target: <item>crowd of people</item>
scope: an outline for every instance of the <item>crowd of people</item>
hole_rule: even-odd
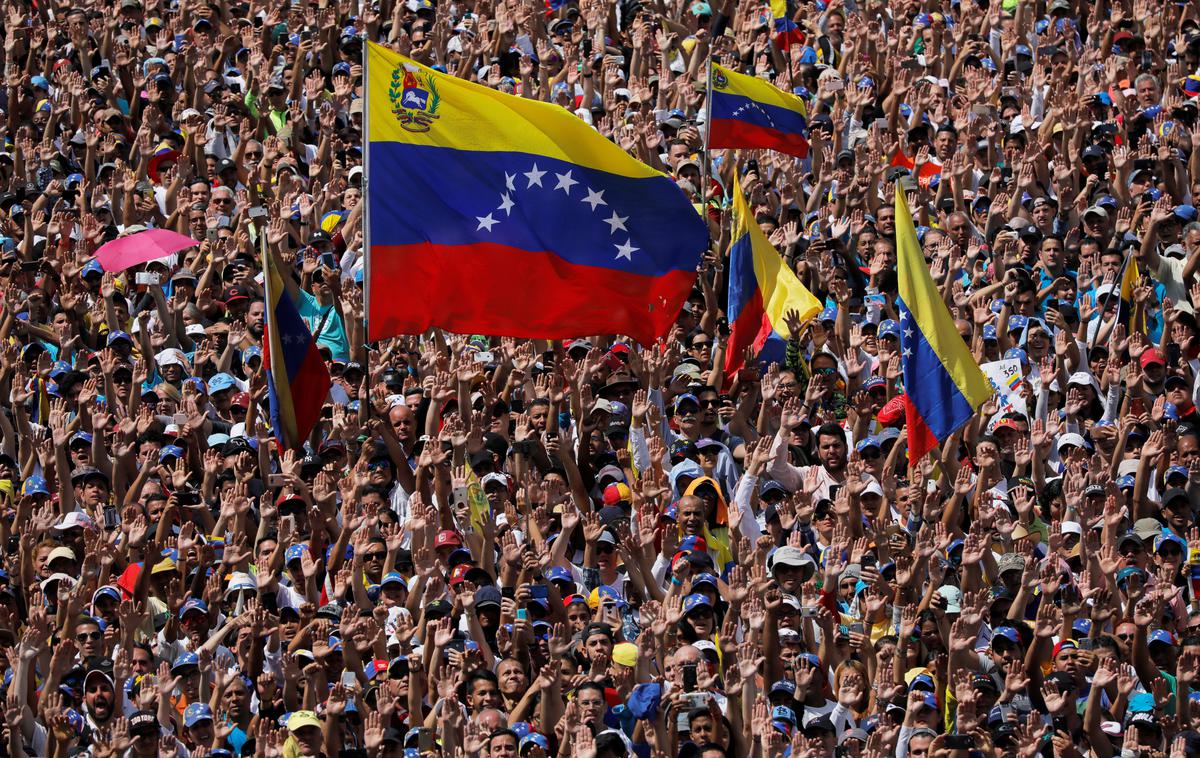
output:
[[[726,0],[289,0],[8,0],[3,8],[3,146],[0,156],[0,657],[1,750],[12,756],[340,756],[598,758],[818,758],[1179,757],[1200,754],[1200,416],[1195,405],[1199,364],[1200,6],[1163,0],[825,0],[790,4]],[[376,41],[442,72],[566,108],[636,157],[672,176],[711,227],[712,243],[671,332],[653,346],[606,334],[554,342],[432,332],[366,344],[363,327],[363,45]],[[893,191],[904,188],[933,280],[979,364],[1010,367],[1002,391],[929,457],[908,461]],[[826,308],[810,321],[789,313],[785,356],[727,373],[730,211],[736,174],[765,235]],[[280,450],[269,423],[261,249],[264,239],[334,379],[321,419],[303,449]],[[806,100],[809,155],[704,149],[707,61],[761,77]],[[121,272],[105,271],[94,254],[106,242],[150,228],[175,229],[199,245]],[[387,297],[422,297],[398,280]]]

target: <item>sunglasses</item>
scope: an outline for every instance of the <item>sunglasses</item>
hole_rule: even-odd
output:
[[[879,459],[881,455],[880,451],[874,448],[868,448],[859,454],[861,459],[866,460],[875,460]]]
[[[99,631],[92,632],[76,633],[76,640],[80,642],[95,641],[99,641],[103,639],[103,633]]]
[[[380,551],[381,552],[364,553],[363,557],[364,561],[383,561],[386,557],[386,552]]]

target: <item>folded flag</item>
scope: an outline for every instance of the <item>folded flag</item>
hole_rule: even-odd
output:
[[[733,192],[734,202],[729,266],[730,274],[727,313],[731,329],[726,356],[725,375],[728,382],[743,365],[746,347],[752,346],[760,361],[782,361],[785,352],[788,330],[785,322],[787,311],[796,310],[802,322],[811,318],[821,311],[821,303],[798,279],[763,233],[742,193],[739,179],[735,177]]]
[[[738,73],[713,62],[710,74],[709,106],[710,110],[708,143],[710,148],[750,148],[771,149],[805,158],[809,149],[807,134],[807,111],[804,99],[782,91],[762,79]]]
[[[992,388],[956,329],[952,318],[932,279],[924,256],[917,240],[914,224],[904,193],[897,182],[895,201],[895,218],[898,253],[898,303],[904,387],[907,395],[906,416],[909,460],[915,462],[936,448],[970,419],[977,408],[993,394]]]
[[[368,90],[367,97],[368,339],[419,333],[435,326],[456,332],[553,339],[597,333],[622,333],[648,344],[668,332],[694,282],[700,255],[708,246],[708,227],[671,179],[634,159],[561,107],[508,95],[432,70],[376,44],[368,44]]]
[[[268,349],[264,351],[263,362],[267,376],[270,419],[275,436],[282,448],[294,449],[302,446],[318,420],[331,386],[328,369],[319,352],[313,335],[303,320],[296,305],[289,295],[271,254],[266,249],[263,236],[263,266],[266,295],[266,340]]]

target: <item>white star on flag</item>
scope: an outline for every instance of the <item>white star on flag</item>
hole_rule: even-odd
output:
[[[631,245],[631,240],[627,240],[623,245],[614,245],[617,248],[616,259],[623,258],[632,261],[632,253],[640,249]]]
[[[477,217],[479,224],[477,231],[486,228],[487,232],[491,232],[491,227],[499,222],[495,219],[494,219],[492,214],[489,213],[487,216],[481,217]]]
[[[618,229],[622,231],[628,231],[625,225],[625,221],[627,221],[629,217],[621,217],[614,210],[610,218],[606,219],[606,223],[610,224],[610,234],[614,234]]]
[[[572,171],[569,171],[564,174],[555,174],[558,180],[555,190],[562,189],[566,194],[570,195],[570,188],[578,182],[572,178]]]
[[[528,189],[535,185],[542,187],[542,177],[547,173],[544,171],[539,171],[535,162],[531,171],[524,173],[528,180]]]
[[[911,357],[912,353],[911,349],[907,348],[904,348],[903,353],[903,354],[905,358]]]
[[[508,193],[502,193],[502,200],[501,204],[497,210],[502,210],[505,212],[506,216],[511,215],[511,210],[515,205]]]
[[[599,205],[607,205],[606,201],[603,200],[604,191],[595,191],[589,188],[587,191],[587,196],[581,201],[589,204],[594,212]]]
[[[911,339],[913,336],[913,331],[910,329],[905,329],[904,332],[905,337]]]
[[[505,172],[505,178],[506,184],[508,191],[513,192],[516,190],[514,181],[516,175]]]

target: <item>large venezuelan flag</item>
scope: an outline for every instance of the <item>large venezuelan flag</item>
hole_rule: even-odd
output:
[[[313,336],[288,293],[271,255],[266,249],[264,235],[263,266],[267,302],[266,315],[267,350],[263,354],[267,376],[270,419],[275,436],[281,448],[298,448],[303,444],[318,420],[331,386],[331,379]]]
[[[966,423],[978,407],[992,395],[992,389],[955,327],[951,315],[932,280],[923,254],[917,240],[913,220],[903,191],[897,182],[895,201],[896,235],[898,251],[898,301],[904,385],[907,396],[906,408],[907,440],[910,461],[918,461]]]
[[[431,70],[376,44],[368,44],[368,338],[373,340],[440,327],[456,332],[553,339],[596,333],[623,333],[649,344],[669,330],[695,280],[700,255],[708,246],[707,226],[671,179],[634,159],[561,107],[511,96]]]
[[[771,149],[806,158],[809,148],[807,137],[807,108],[803,99],[780,90],[762,79],[738,73],[717,64],[711,64],[709,98],[710,117],[708,142],[711,148],[750,148]]]
[[[821,303],[798,279],[763,233],[742,193],[739,179],[735,176],[733,191],[734,202],[727,315],[731,328],[724,373],[728,382],[743,365],[745,348],[752,345],[761,362],[782,361],[785,352],[787,331],[785,316],[789,310],[797,310],[802,321],[810,319],[821,310]]]

